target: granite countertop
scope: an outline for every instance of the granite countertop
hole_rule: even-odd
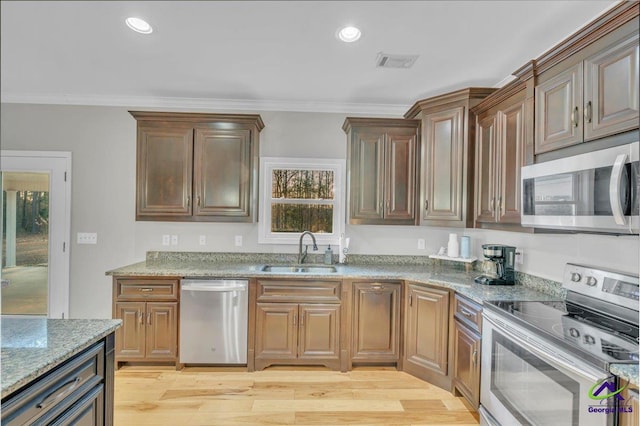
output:
[[[57,366],[89,346],[117,329],[121,324],[122,320],[100,319],[57,319],[35,318],[3,318],[1,322],[1,340],[0,349],[2,370],[1,381],[1,397],[3,398]]]
[[[335,265],[337,272],[291,273],[277,273],[260,271],[266,263],[238,263],[212,262],[185,259],[180,261],[173,260],[160,263],[145,261],[108,271],[106,275],[121,276],[166,276],[185,277],[244,278],[263,277],[278,278],[371,279],[387,279],[406,280],[423,284],[434,284],[451,289],[479,303],[489,300],[557,300],[564,298],[557,286],[551,285],[545,288],[537,281],[531,285],[499,286],[487,286],[474,283],[473,279],[481,273],[477,271],[456,270],[446,266],[405,264],[359,264]]]
[[[637,387],[640,386],[639,381],[639,371],[638,364],[611,364],[609,369],[611,373],[628,381]]]

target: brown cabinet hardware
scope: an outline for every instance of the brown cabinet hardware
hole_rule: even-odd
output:
[[[585,120],[587,123],[591,123],[592,121],[592,101],[588,101],[586,106],[585,109]]]

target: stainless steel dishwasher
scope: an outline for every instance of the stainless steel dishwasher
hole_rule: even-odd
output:
[[[180,363],[207,364],[247,364],[248,298],[248,280],[228,280],[184,279],[181,283],[180,318]]]

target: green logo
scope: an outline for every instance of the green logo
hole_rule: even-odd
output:
[[[602,400],[613,397],[615,396],[617,400],[622,401],[624,398],[619,394],[626,388],[628,384],[616,390],[615,380],[612,378],[606,378],[596,383],[590,388],[588,395],[590,399],[597,400]],[[600,394],[606,389],[609,393]]]

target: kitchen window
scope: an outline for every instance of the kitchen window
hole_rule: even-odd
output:
[[[301,232],[308,230],[314,233],[319,244],[337,244],[344,224],[343,189],[344,160],[335,159],[262,158],[260,168],[262,175],[260,216],[259,227],[259,243],[286,244],[297,244]]]

